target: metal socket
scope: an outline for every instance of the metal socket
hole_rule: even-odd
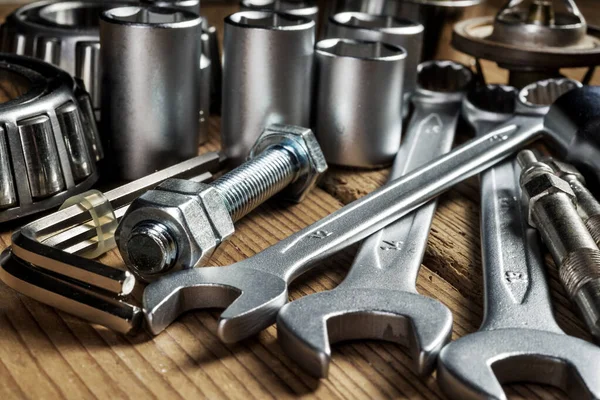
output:
[[[390,164],[399,150],[402,132],[402,115],[404,68],[407,54],[401,47],[379,42],[361,41],[346,39],[325,39],[316,44],[317,95],[315,132],[328,163],[356,167],[374,167]]]
[[[421,61],[432,60],[443,37],[443,27],[460,20],[466,8],[479,4],[483,0],[331,0],[329,4],[329,15],[347,11],[356,11],[376,15],[395,16],[405,18],[422,23],[424,27],[424,44]]]
[[[233,14],[225,19],[222,112],[222,142],[225,153],[234,165],[240,165],[247,157],[251,148],[266,127],[275,124],[285,124],[308,127],[310,123],[315,32],[315,22],[306,18],[269,11],[246,11]]]
[[[200,77],[201,81],[200,88],[200,100],[199,123],[199,143],[202,144],[208,140],[209,128],[209,121],[211,101],[211,85],[212,63],[210,59],[203,54],[201,54],[200,63]]]
[[[407,53],[404,69],[404,94],[403,113],[406,118],[410,104],[410,97],[416,89],[417,77],[417,70],[422,54],[424,28],[422,24],[411,20],[391,16],[375,15],[358,12],[345,12],[330,16],[326,36],[330,38],[342,38],[382,42],[402,47]]]
[[[101,52],[103,93],[102,98],[103,133],[112,154],[111,164],[113,177],[120,179],[134,180],[197,155],[200,105],[198,89],[200,78],[198,63],[200,59],[200,47],[197,42],[201,34],[201,20],[197,14],[174,8],[150,7],[123,7],[106,11],[101,15],[100,30],[101,43],[106,43]]]

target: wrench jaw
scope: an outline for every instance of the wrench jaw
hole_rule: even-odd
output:
[[[445,60],[435,60],[421,63],[418,67],[417,84],[417,90],[415,94],[422,102],[443,103],[460,102],[464,95],[473,84],[473,75],[470,69],[462,64],[453,61]]]
[[[214,308],[225,309],[219,321],[217,334],[224,343],[232,343],[242,340],[260,331],[275,321],[277,310],[287,302],[287,283],[277,276],[251,269],[229,266],[227,267],[209,267],[186,270],[169,275],[168,279],[159,279],[146,287],[143,297],[143,305],[146,312],[147,327],[153,335],[159,334],[181,315],[192,310]]]
[[[514,116],[515,112],[518,92],[514,87],[503,85],[487,85],[476,88],[469,92],[463,101],[462,106],[462,114],[467,121],[481,134],[487,133],[486,128],[507,121]]]
[[[506,399],[501,383],[528,382],[551,385],[562,389],[572,398],[600,398],[600,349],[592,344],[577,338],[545,331],[509,328],[490,331],[482,331],[471,334],[448,345],[441,351],[438,361],[437,380],[442,390],[448,397],[458,399]]]
[[[560,79],[551,79],[539,81],[531,84],[522,89],[519,94],[519,99],[521,103],[531,107],[550,107],[558,98],[574,89],[583,87],[581,83],[571,79],[565,78]]]
[[[449,341],[452,328],[452,316],[449,310],[439,301],[413,293],[376,289],[337,289],[310,295],[285,305],[280,311],[277,319],[278,339],[284,351],[309,373],[318,378],[327,377],[331,356],[330,344],[350,340],[367,339],[387,341],[399,344],[407,348],[414,361],[417,372],[424,376],[432,373],[439,350]]]

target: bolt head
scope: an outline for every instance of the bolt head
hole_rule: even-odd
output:
[[[567,163],[562,162],[550,157],[549,157],[541,161],[552,169],[558,177],[565,180],[576,179],[585,184],[585,179],[581,173],[572,165]]]
[[[208,185],[179,179],[169,179],[153,190],[147,192],[132,203],[122,220],[115,234],[119,250],[128,268],[139,278],[146,282],[152,281],[167,273],[194,267],[202,263],[211,256],[216,247],[234,233],[234,226],[224,202],[215,189]],[[165,228],[158,236],[155,231],[160,224]],[[169,240],[173,240],[174,246],[167,245]],[[165,239],[165,232],[168,232],[169,238]],[[155,230],[148,230],[149,225]],[[148,249],[142,256],[144,248]]]
[[[296,126],[275,124],[270,126],[265,129],[253,147],[250,152],[249,159],[252,159],[267,149],[276,146],[286,147],[295,154],[300,165],[300,173],[298,179],[281,192],[284,197],[290,200],[298,202],[302,201],[308,192],[317,184],[318,180],[328,168],[325,157],[315,136],[311,129]]]

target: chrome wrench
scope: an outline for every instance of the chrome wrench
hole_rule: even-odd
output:
[[[449,309],[439,301],[417,294],[416,281],[426,247],[430,228],[438,202],[434,199],[413,212],[371,236],[364,241],[345,280],[335,289],[306,296],[283,306],[277,317],[278,340],[285,352],[309,373],[317,377],[326,377],[331,359],[330,343],[353,339],[374,339],[391,341],[408,347],[419,374],[426,375],[432,373],[438,353],[450,338],[452,327],[452,315]],[[412,100],[415,108],[405,138],[398,154],[389,179],[393,180],[451,150],[462,100],[470,85],[465,85],[462,93],[453,81],[444,79],[427,82],[427,87],[418,86]],[[430,99],[433,91],[440,102],[432,103]]]
[[[562,79],[548,81],[538,89],[530,102],[525,95],[522,102],[531,115],[519,115],[485,135],[471,140],[447,154],[340,209],[323,219],[252,257],[227,267],[198,268],[172,274],[146,287],[143,300],[148,328],[155,334],[160,333],[183,312],[200,308],[225,308],[218,325],[218,335],[224,342],[236,342],[258,332],[274,322],[277,312],[288,301],[287,286],[294,279],[315,266],[319,261],[383,228],[462,181],[488,168],[540,136],[544,128],[544,115],[551,103],[563,94],[581,86],[575,81]],[[538,94],[547,88],[551,88],[544,97]],[[432,94],[431,101],[435,104],[436,98]]]
[[[485,290],[485,316],[480,330],[449,344],[441,351],[438,362],[438,381],[445,394],[455,399],[506,399],[500,383],[519,382],[523,381],[554,385],[564,389],[573,398],[600,398],[600,348],[583,340],[565,335],[554,320],[538,234],[527,223],[527,209],[524,205],[519,186],[519,169],[513,159],[484,172],[481,177],[482,221],[481,225]],[[508,96],[509,90],[501,87],[489,87],[484,89]],[[472,113],[471,117],[483,118],[483,112]]]

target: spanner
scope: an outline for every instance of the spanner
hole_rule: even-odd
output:
[[[147,286],[143,298],[148,328],[155,334],[161,332],[182,313],[197,308],[226,308],[218,324],[218,336],[225,342],[235,342],[257,333],[274,322],[277,312],[288,301],[287,286],[296,278],[317,265],[319,261],[352,244],[369,236],[439,195],[456,184],[488,168],[540,136],[545,123],[539,113],[535,116],[514,118],[485,135],[470,141],[428,164],[391,182],[250,258],[226,267],[198,268],[172,274]],[[562,79],[552,81],[552,89],[544,96],[535,96],[547,106],[560,95],[581,85],[573,81]],[[419,77],[424,81],[435,77],[435,69],[428,69]],[[430,99],[433,105],[438,101],[432,92]],[[530,105],[530,109],[539,110],[540,106]]]
[[[439,301],[417,294],[416,281],[426,247],[431,223],[438,203],[434,200],[366,239],[355,259],[348,275],[340,285],[332,290],[309,295],[285,305],[277,316],[278,339],[284,351],[308,372],[317,377],[327,377],[331,355],[330,343],[353,339],[376,339],[394,342],[408,347],[420,374],[427,375],[432,372],[438,353],[450,338],[452,327],[452,315],[448,308]],[[403,144],[397,156],[389,179],[393,180],[451,150],[463,96],[470,86],[471,74],[463,68],[465,79],[463,87],[456,87],[455,82],[444,80],[421,82],[427,86],[418,86],[413,98],[414,109]],[[433,93],[441,102],[433,104],[428,99]]]
[[[600,398],[600,348],[580,339],[566,336],[554,320],[538,235],[527,224],[526,212],[519,186],[519,171],[515,160],[509,160],[481,174],[481,198],[482,208],[481,225],[485,294],[485,314],[483,323],[478,332],[468,335],[444,347],[439,355],[437,379],[443,391],[451,398],[464,399],[506,399],[500,383],[527,381],[553,385],[563,388],[573,398]],[[470,106],[466,108],[467,116],[479,132],[489,130],[489,115],[496,121],[506,115],[511,106],[510,88],[486,87]],[[486,93],[497,101],[481,102]]]

